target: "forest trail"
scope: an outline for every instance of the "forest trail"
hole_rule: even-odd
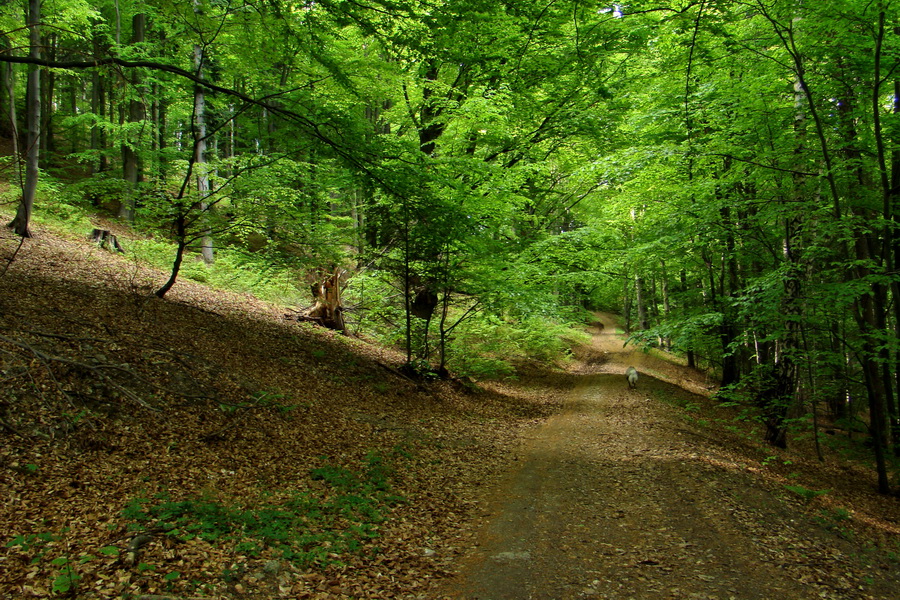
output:
[[[602,315],[593,333],[593,350],[606,356],[602,364],[584,368],[562,411],[546,422],[524,441],[516,465],[497,488],[488,492],[479,543],[462,560],[458,576],[445,586],[447,597],[484,600],[701,598],[706,599],[775,599],[883,597],[866,595],[849,582],[826,582],[814,574],[807,555],[835,567],[845,559],[834,541],[801,527],[793,511],[728,454],[728,449],[690,427],[682,411],[650,398],[659,392],[671,393],[675,386],[648,373],[687,384],[689,372],[623,345],[623,338],[610,315]],[[629,390],[623,373],[632,364],[642,373],[637,389]]]

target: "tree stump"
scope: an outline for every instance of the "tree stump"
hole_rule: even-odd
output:
[[[317,282],[311,285],[311,292],[316,305],[305,315],[305,319],[318,322],[324,326],[338,331],[345,332],[345,325],[343,317],[343,308],[341,299],[340,280],[343,273],[342,269],[336,269],[333,273],[321,282]]]
[[[124,253],[124,250],[117,240],[117,236],[113,234],[108,230],[94,228],[90,236],[90,239],[102,248],[106,249],[108,247],[120,253]]]

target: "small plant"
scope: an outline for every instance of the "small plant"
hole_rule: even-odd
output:
[[[20,552],[27,553],[34,551],[35,555],[31,559],[30,564],[35,564],[41,561],[48,551],[48,544],[59,540],[59,537],[49,532],[43,532],[38,534],[16,535],[6,544],[6,548],[18,548]]]
[[[828,511],[824,510],[822,511],[823,515],[828,516],[832,520],[838,522],[848,521],[852,519],[851,513],[847,509],[840,507]]]
[[[51,561],[51,564],[61,568],[58,574],[51,582],[51,588],[54,593],[61,594],[69,594],[74,592],[81,578],[79,574],[73,569],[68,557],[62,556]]]
[[[142,562],[137,565],[137,570],[139,573],[143,573],[147,571],[153,571],[157,568],[154,565]]]
[[[813,490],[798,484],[799,485],[784,485],[785,489],[799,496],[805,500],[810,501],[820,496],[827,494],[830,490]]]

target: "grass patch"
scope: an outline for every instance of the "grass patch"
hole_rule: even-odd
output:
[[[810,501],[820,496],[828,494],[830,490],[813,490],[798,484],[799,485],[785,485],[784,488],[805,500]]]
[[[172,502],[165,494],[153,499],[139,497],[131,500],[122,513],[134,529],[155,529],[180,540],[201,539],[212,544],[232,546],[236,552],[256,558],[268,550],[274,550],[284,559],[302,567],[325,564],[339,560],[340,555],[360,552],[368,541],[378,537],[378,525],[384,521],[386,511],[405,500],[390,491],[390,477],[393,470],[381,455],[369,454],[360,469],[355,471],[340,466],[328,465],[310,470],[311,480],[325,482],[324,490],[289,493],[283,500],[251,506],[227,504],[210,497],[190,498]]]

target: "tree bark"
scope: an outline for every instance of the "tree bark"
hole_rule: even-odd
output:
[[[194,118],[195,154],[194,163],[197,170],[196,183],[201,212],[205,218],[209,209],[207,201],[209,194],[209,180],[207,170],[207,148],[206,107],[204,88],[198,85],[195,87],[194,102]],[[201,238],[201,253],[203,261],[207,264],[212,264],[214,260],[213,240],[209,231]],[[194,72],[198,78],[202,78],[205,57],[203,46],[195,43],[193,51],[193,60]],[[200,4],[195,0],[194,5],[194,12],[198,14],[201,12]]]
[[[176,253],[168,280],[155,293],[156,297],[163,298],[174,285],[177,279],[187,245],[186,224],[186,215],[182,213],[176,217],[174,224],[177,243]]]
[[[635,298],[637,313],[638,329],[641,331],[648,329],[648,322],[644,289],[644,280],[642,276],[636,274],[635,279]]]
[[[56,149],[53,131],[54,105],[54,99],[56,84],[56,73],[48,68],[42,75],[41,94],[42,92],[41,111],[42,121],[40,135],[41,140],[40,145],[41,150],[40,161],[41,166],[45,167]],[[42,41],[46,56],[50,60],[56,60],[56,34],[49,34]]]
[[[0,66],[0,116],[0,136],[7,137],[15,141],[14,137],[18,129],[15,120],[16,116],[15,105],[14,86],[13,71],[11,63]],[[4,36],[0,40],[0,47],[5,52],[10,52],[9,42]],[[14,151],[13,156],[16,156],[17,150],[14,145]]]
[[[24,238],[32,237],[30,230],[30,220],[37,188],[39,173],[41,110],[40,68],[35,62],[28,73],[26,102],[27,106],[27,121],[28,133],[27,137],[25,178],[22,197],[15,217],[10,225],[16,234]],[[40,38],[41,0],[29,0],[28,9],[29,42],[30,46],[29,58],[40,61]]]
[[[133,131],[129,138],[123,142],[121,149],[123,164],[123,179],[128,183],[129,193],[120,207],[119,217],[129,222],[134,222],[139,182],[141,177],[140,159],[136,149],[140,142],[139,136],[135,136]],[[134,69],[131,74],[130,82],[132,98],[128,102],[128,122],[132,124],[142,122],[145,117],[145,108],[143,102],[135,96],[139,91],[141,80],[140,69]],[[131,44],[141,44],[145,41],[146,16],[142,13],[133,15]]]
[[[311,285],[311,291],[316,304],[306,317],[317,321],[327,328],[345,332],[346,328],[344,319],[340,285],[343,272],[339,269],[335,269],[335,271],[322,281]]]
[[[3,89],[1,92],[8,100],[7,110],[4,114],[5,120],[7,124],[12,146],[12,155],[14,159],[16,178],[16,183],[21,189],[23,186],[20,151],[19,146],[19,130],[16,107],[15,84],[15,72],[10,63],[3,65],[2,74]],[[8,42],[4,39],[7,53],[12,50],[8,48]]]

